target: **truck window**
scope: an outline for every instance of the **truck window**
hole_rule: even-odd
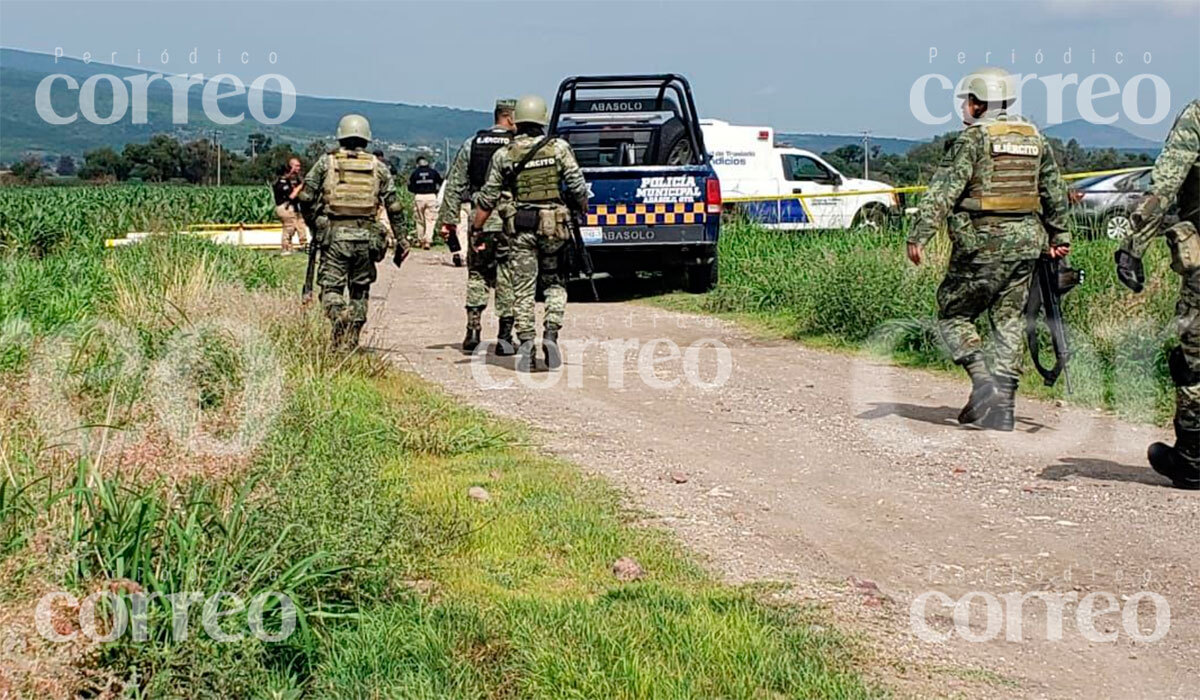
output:
[[[831,178],[832,174],[822,165],[812,158],[797,154],[781,154],[784,176],[788,181],[811,181]]]

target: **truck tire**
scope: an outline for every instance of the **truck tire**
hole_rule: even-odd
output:
[[[685,275],[686,292],[697,294],[709,292],[715,287],[718,281],[718,267],[716,257],[711,262],[686,266]]]
[[[886,226],[888,219],[888,212],[886,208],[880,204],[872,202],[866,204],[862,207],[856,213],[852,222],[852,228],[857,228],[861,227],[876,230],[881,230]]]

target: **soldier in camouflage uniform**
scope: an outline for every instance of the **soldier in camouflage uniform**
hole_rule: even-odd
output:
[[[995,430],[1012,431],[1014,422],[1015,395],[1021,366],[1024,309],[1037,259],[1046,252],[1057,258],[1069,253],[1066,189],[1048,143],[1033,125],[1005,111],[1015,98],[1011,77],[1003,69],[984,67],[964,79],[958,97],[963,98],[964,129],[948,148],[920,203],[918,220],[908,239],[908,257],[919,266],[924,246],[946,220],[953,247],[948,271],[937,292],[939,331],[955,362],[965,368],[972,380],[972,392],[958,419],[962,423],[976,423]],[[990,312],[992,368],[988,370],[975,320],[986,311]]]
[[[361,115],[349,114],[340,119],[336,134],[339,148],[317,160],[305,177],[299,200],[313,212],[316,226],[313,236],[322,253],[317,275],[321,302],[332,327],[332,346],[339,350],[353,350],[358,346],[361,330],[367,319],[369,288],[376,278],[376,264],[386,253],[386,229],[377,219],[378,208],[382,206],[394,231],[405,232],[402,205],[396,193],[393,178],[386,164],[365,149],[371,138],[369,122]],[[397,233],[397,265],[408,254],[408,243],[403,234]]]
[[[469,354],[479,345],[481,338],[481,316],[488,303],[489,289],[495,289],[496,313],[499,319],[497,354],[508,355],[515,353],[512,337],[514,323],[512,291],[508,285],[497,285],[497,267],[506,263],[508,248],[497,248],[504,224],[497,212],[493,212],[483,226],[483,237],[468,236],[467,261],[468,272],[466,294],[467,327],[462,349]],[[471,203],[473,196],[484,184],[492,155],[512,140],[515,127],[513,112],[516,100],[497,100],[494,112],[495,123],[492,128],[483,130],[466,140],[458,152],[447,177],[438,224],[443,237],[456,236],[461,203]]]
[[[568,203],[580,211],[587,211],[588,187],[570,145],[560,139],[543,135],[549,120],[545,101],[540,97],[528,95],[518,99],[514,114],[518,132],[511,143],[497,151],[492,158],[484,185],[476,195],[472,235],[480,234],[491,212],[501,205],[504,192],[511,198],[500,207],[508,249],[508,263],[498,269],[498,285],[510,284],[514,297],[515,327],[519,344],[517,366],[519,371],[530,371],[533,365],[533,340],[535,336],[535,292],[540,280],[545,296],[545,315],[542,347],[548,368],[554,369],[561,365],[561,354],[557,344],[558,332],[563,322],[567,298],[564,254],[571,238]]]
[[[1143,289],[1145,278],[1141,258],[1154,237],[1163,233],[1171,251],[1173,270],[1183,277],[1176,309],[1176,322],[1180,345],[1172,350],[1168,358],[1170,374],[1176,386],[1175,446],[1155,442],[1148,450],[1149,461],[1156,471],[1170,478],[1177,488],[1200,490],[1200,236],[1197,232],[1200,227],[1200,100],[1192,100],[1178,116],[1154,165],[1149,195],[1140,201],[1132,217],[1134,228],[1115,255],[1119,279],[1136,293]],[[1162,232],[1164,213],[1177,202],[1179,221]]]

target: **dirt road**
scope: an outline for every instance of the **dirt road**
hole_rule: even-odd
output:
[[[961,428],[953,420],[966,392],[966,381],[892,367],[877,358],[849,357],[758,337],[733,324],[633,303],[572,303],[563,337],[594,344],[584,349],[568,347],[565,368],[519,381],[506,357],[473,363],[456,348],[462,337],[464,270],[447,266],[445,254],[416,253],[401,273],[385,265],[373,294],[370,343],[448,391],[497,414],[523,420],[541,430],[547,448],[614,482],[655,522],[674,531],[720,575],[731,581],[781,581],[790,584],[786,597],[822,601],[850,629],[864,633],[887,679],[903,693],[989,697],[1200,697],[1200,650],[1197,537],[1200,495],[1173,490],[1143,462],[1146,444],[1167,434],[1089,411],[1020,399],[1018,432],[1006,435]],[[1019,606],[1010,594],[1060,593],[1061,617],[1032,596]],[[1169,606],[1169,629],[1160,640],[1143,642],[1163,627],[1156,595]],[[923,594],[929,605],[914,625],[911,605]],[[683,350],[707,339],[706,348],[674,357],[670,344]],[[488,309],[484,337],[494,338],[495,321]],[[729,372],[720,388],[704,387],[721,379],[721,361]],[[956,602],[964,618],[956,625],[951,611]]]

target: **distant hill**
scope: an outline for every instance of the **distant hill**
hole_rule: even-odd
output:
[[[222,143],[241,151],[249,134],[258,130],[279,142],[289,142],[301,146],[319,137],[331,142],[334,127],[343,113],[358,112],[369,118],[376,140],[414,145],[441,144],[446,137],[458,142],[490,122],[492,114],[474,110],[347,99],[297,96],[295,115],[283,125],[265,126],[250,119],[245,96],[225,98],[221,103],[224,113],[245,112],[248,118],[235,125],[216,125],[209,121],[201,108],[201,85],[191,87],[187,125],[172,124],[172,87],[162,80],[151,83],[147,91],[147,124],[132,124],[129,116],[111,125],[95,125],[80,117],[68,125],[48,125],[37,113],[34,101],[37,85],[47,74],[60,73],[71,75],[81,82],[89,76],[106,72],[122,78],[147,71],[60,57],[56,64],[53,55],[0,48],[0,160],[11,161],[28,152],[79,156],[85,151],[104,146],[122,147],[125,143],[146,141],[153,133],[170,133],[183,140],[210,136],[213,129],[220,129]],[[57,114],[68,114],[78,109],[78,92],[66,90],[60,81],[51,98]],[[266,93],[263,100],[266,115],[279,114],[280,94]],[[104,115],[111,113],[111,100],[101,97],[107,90],[103,83],[97,91],[97,114]]]
[[[1157,154],[1161,147],[1160,143],[1137,136],[1117,126],[1092,124],[1083,120],[1073,120],[1044,129],[1044,133],[1065,143],[1074,138],[1083,148],[1096,149],[1113,149],[1124,152]],[[845,145],[862,145],[862,134],[848,134],[842,135],[826,134],[785,133],[776,135],[779,142],[818,153],[829,152]],[[880,146],[885,154],[902,154],[926,140],[871,136],[871,144]]]
[[[862,145],[862,135],[849,134],[843,135],[829,134],[777,133],[776,140],[782,144],[819,153],[832,151],[849,144]],[[883,153],[900,155],[905,153],[913,147],[924,142],[923,140],[872,136],[869,142],[874,146],[879,146]]]
[[[217,126],[208,120],[200,105],[201,85],[193,86],[189,93],[188,122],[180,126],[171,123],[172,87],[161,80],[150,84],[147,92],[148,124],[132,124],[129,116],[111,125],[94,125],[81,117],[69,125],[49,125],[35,112],[34,97],[38,84],[47,74],[63,73],[82,81],[93,74],[108,73],[123,78],[147,71],[67,58],[54,59],[52,55],[0,47],[0,161],[13,161],[28,151],[50,155],[68,154],[79,157],[85,151],[108,145],[118,149],[130,142],[145,142],[153,133],[169,133],[182,140],[211,136],[213,129],[220,129],[222,142],[228,147],[241,151],[249,134],[259,130],[278,142],[288,142],[300,147],[317,138],[329,141],[338,118],[347,112],[357,112],[369,117],[375,139],[392,144],[439,145],[447,138],[458,142],[489,122],[491,114],[475,110],[298,95],[295,114],[285,124],[266,126],[247,118],[238,124]],[[1123,151],[1157,153],[1161,144],[1136,136],[1116,126],[1091,124],[1078,119],[1045,129],[1048,135],[1067,141],[1073,138],[1086,148],[1112,148]],[[820,153],[850,144],[861,144],[861,134],[778,133],[776,138],[782,143]],[[924,140],[873,136],[870,142],[889,154],[903,154]],[[51,100],[59,115],[78,110],[78,92],[65,90],[59,82]],[[245,95],[221,100],[225,113],[248,112]],[[265,93],[264,109],[267,114],[279,114],[280,94]],[[97,112],[104,116],[111,112],[111,100],[104,98],[105,88],[98,90]]]
[[[1161,143],[1137,136],[1119,127],[1111,125],[1095,124],[1082,120],[1073,120],[1044,129],[1046,134],[1066,142],[1074,139],[1084,148],[1110,148],[1121,151],[1146,152],[1157,153],[1161,148]]]

